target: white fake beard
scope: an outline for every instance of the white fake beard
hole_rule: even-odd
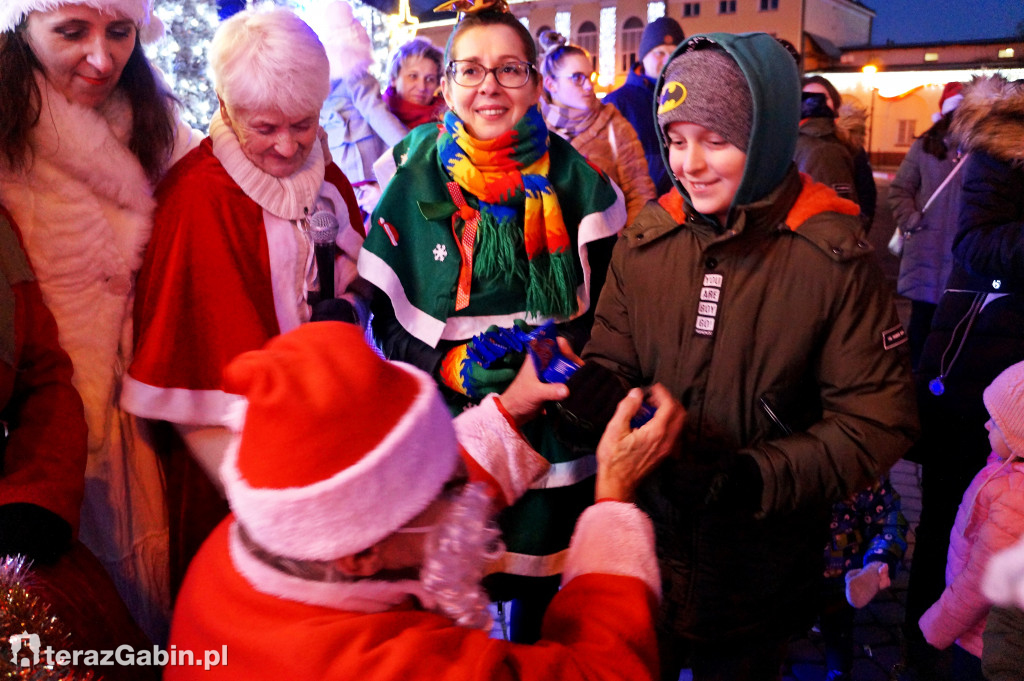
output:
[[[500,539],[500,532],[492,517],[491,501],[482,483],[469,483],[452,502],[442,521],[438,523],[427,539],[427,553],[420,574],[420,580],[424,590],[436,601],[435,610],[453,619],[459,626],[488,630],[492,625],[492,618],[488,609],[489,600],[481,584],[485,566],[503,553],[505,548]]]

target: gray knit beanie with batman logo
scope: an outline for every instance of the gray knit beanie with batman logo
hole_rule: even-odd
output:
[[[736,61],[721,49],[713,45],[699,49],[691,49],[675,57],[664,69],[664,84],[658,102],[657,116],[659,125],[664,132],[671,123],[683,121],[698,124],[718,134],[745,153],[748,147],[753,117],[753,102],[748,83]]]

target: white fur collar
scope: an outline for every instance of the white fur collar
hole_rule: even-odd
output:
[[[132,119],[130,104],[120,91],[115,91],[101,109],[94,110],[69,101],[55,89],[41,73],[36,73],[42,101],[39,121],[29,134],[32,153],[31,163],[44,162],[59,168],[89,188],[96,194],[132,211],[148,215],[153,210],[152,187],[139,160],[128,148]]]
[[[314,205],[323,182],[326,164],[320,143],[314,143],[304,165],[292,176],[285,178],[271,176],[257,167],[246,157],[234,132],[223,120],[220,111],[216,111],[210,123],[210,133],[215,157],[221,162],[228,174],[251,199],[273,215],[289,220],[297,220],[314,211]]]

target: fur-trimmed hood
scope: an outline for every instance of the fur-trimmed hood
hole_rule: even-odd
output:
[[[956,111],[951,128],[953,133],[966,151],[982,150],[998,160],[1012,162],[1017,165],[1024,165],[1024,81],[1007,81],[1003,76],[996,75],[989,77],[977,76],[963,88],[964,99]]]

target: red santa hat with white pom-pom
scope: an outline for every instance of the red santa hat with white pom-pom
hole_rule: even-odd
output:
[[[120,15],[130,19],[138,26],[141,41],[147,44],[157,41],[164,34],[164,27],[161,21],[153,12],[153,0],[1,0],[0,5],[0,31],[5,33],[15,30],[32,11],[47,12],[66,5],[84,5],[112,15]]]
[[[297,560],[329,561],[367,549],[412,520],[436,498],[457,468],[460,451],[449,413],[429,375],[411,366],[382,360],[367,344],[359,326],[337,322],[314,322],[270,340],[262,349],[241,354],[225,369],[225,390],[245,396],[247,407],[234,426],[239,432],[220,471],[234,516],[250,539],[271,554]]]

